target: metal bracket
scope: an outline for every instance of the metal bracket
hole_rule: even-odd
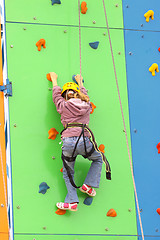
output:
[[[4,92],[5,96],[12,96],[12,82],[9,81],[9,79],[6,79],[6,85],[0,85],[0,91]]]

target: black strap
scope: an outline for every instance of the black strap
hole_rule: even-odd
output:
[[[78,188],[80,188],[80,186],[77,187],[75,183],[71,174],[71,169],[66,162],[68,159],[68,157],[64,156],[62,151],[62,159],[65,169],[66,167],[67,174],[69,178],[70,182],[71,183],[73,187]],[[77,157],[74,157],[74,162],[76,158]]]

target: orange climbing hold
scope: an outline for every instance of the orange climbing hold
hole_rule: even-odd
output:
[[[105,146],[102,144],[99,146],[99,150],[103,153],[105,153],[104,148],[105,150]]]
[[[62,169],[61,167],[60,172],[63,172],[63,168]]]
[[[159,142],[156,147],[157,147],[158,151],[158,154],[160,154],[160,142]]]
[[[107,216],[114,217],[118,216],[117,215],[116,211],[114,209],[110,209],[107,213]]]
[[[59,132],[54,128],[52,128],[48,131],[49,135],[48,139],[50,139],[54,140],[55,139],[57,134],[59,134]]]
[[[97,107],[91,102],[90,102],[92,106],[92,111],[89,113],[91,114],[95,111],[93,110]]]
[[[159,208],[156,210],[159,215],[160,215],[160,208]]]
[[[50,73],[46,74],[47,79],[52,82],[50,75]]]
[[[58,215],[64,215],[66,212],[66,210],[58,209],[57,210],[55,213]]]
[[[82,14],[86,14],[88,7],[87,9],[87,4],[84,0],[81,4],[81,12]]]
[[[41,46],[43,46],[43,48],[46,48],[45,43],[45,39],[40,39],[36,44],[37,48],[38,46],[38,51],[41,51]]]

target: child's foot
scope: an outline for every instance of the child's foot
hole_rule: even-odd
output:
[[[95,189],[94,189],[91,187],[85,184],[83,184],[82,187],[79,188],[80,191],[89,195],[89,196],[93,196],[92,197],[96,195],[96,193]]]
[[[64,210],[77,211],[78,210],[77,205],[77,203],[67,203],[59,202],[55,205],[60,209]]]

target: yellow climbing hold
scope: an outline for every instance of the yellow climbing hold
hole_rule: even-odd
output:
[[[150,10],[144,14],[145,19],[146,17],[146,22],[150,22],[149,21],[150,16],[153,21],[154,19],[154,11],[152,10]]]
[[[158,64],[154,63],[153,63],[149,69],[149,70],[152,74],[152,76],[155,76],[155,71],[158,72],[159,72],[158,68]]]

